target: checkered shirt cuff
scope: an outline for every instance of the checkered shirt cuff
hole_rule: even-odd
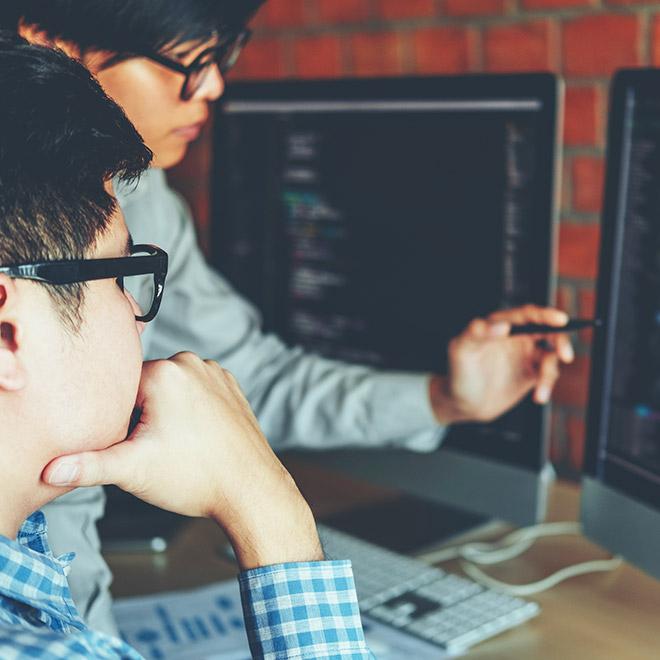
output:
[[[254,569],[243,573],[239,577],[246,627],[253,658],[268,660],[313,659],[320,660],[367,660],[372,657],[366,647],[350,561],[323,561],[317,562],[283,564]]]

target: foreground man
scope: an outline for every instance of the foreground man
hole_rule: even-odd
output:
[[[136,659],[140,656],[120,640],[87,628],[73,603],[65,575],[77,566],[71,554],[54,556],[48,545],[44,515],[36,510],[63,493],[72,477],[95,483],[115,483],[147,501],[182,514],[211,517],[228,533],[242,571],[239,578],[252,657],[368,659],[349,562],[325,562],[311,512],[291,479],[270,448],[235,380],[214,362],[205,363],[189,353],[142,366],[140,333],[158,311],[167,272],[167,254],[152,245],[134,245],[112,194],[111,177],[130,182],[148,165],[151,155],[119,108],[105,96],[83,67],[55,51],[0,37],[0,84],[2,90],[0,148],[0,488],[0,658],[86,659]],[[156,285],[148,306],[141,310],[124,287],[136,275],[153,277]],[[130,438],[124,441],[136,401],[143,414]]]
[[[232,290],[225,280],[208,268],[198,247],[189,210],[168,186],[162,169],[179,163],[209,115],[209,105],[224,93],[224,77],[246,40],[245,24],[263,1],[257,0],[7,0],[22,34],[34,42],[58,46],[84,63],[95,74],[109,96],[120,104],[154,153],[154,166],[135,189],[117,185],[118,197],[128,225],[137,242],[155,242],[169,252],[171,263],[168,293],[158,317],[143,334],[146,358],[162,358],[185,349],[216,360],[235,374],[273,447],[402,446],[422,450],[435,449],[449,424],[494,419],[532,391],[539,404],[548,401],[558,373],[558,362],[573,360],[569,341],[563,335],[547,338],[555,350],[539,349],[531,337],[508,338],[509,324],[533,322],[562,326],[568,318],[561,312],[533,307],[505,311],[475,321],[449,345],[449,374],[391,373],[329,361],[286,346],[275,337],[262,334],[258,312]],[[108,631],[113,630],[108,589],[111,576],[99,554],[94,521],[103,513],[103,496],[99,489],[77,492],[47,510],[53,545],[63,551],[74,546],[81,565],[72,580],[73,595],[87,620]]]

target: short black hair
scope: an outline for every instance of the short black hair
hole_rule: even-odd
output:
[[[107,51],[115,54],[157,52],[189,41],[203,43],[216,34],[221,38],[229,36],[245,25],[265,0],[1,0],[8,5],[5,10],[11,22],[33,25],[53,39],[57,38],[76,44],[83,54],[90,51]]]
[[[88,256],[116,210],[116,200],[106,191],[105,182],[115,178],[124,181],[134,180],[149,166],[152,154],[118,105],[109,98],[85,67],[58,50],[30,45],[14,33],[0,32],[0,127],[0,265],[6,266],[39,261],[83,258]],[[46,285],[64,319],[75,327],[80,319],[80,306],[83,300],[84,285],[54,286]]]

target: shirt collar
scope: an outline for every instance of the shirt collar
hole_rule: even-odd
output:
[[[66,576],[75,555],[71,553],[57,557],[53,555],[47,540],[47,526],[44,514],[39,511],[30,516],[21,527],[16,542],[0,535],[0,594],[51,616],[77,629],[84,629],[85,625],[77,612],[71,596]]]

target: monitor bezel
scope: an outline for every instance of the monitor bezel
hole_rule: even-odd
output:
[[[605,371],[610,352],[613,348],[612,339],[614,331],[611,323],[615,310],[611,304],[616,270],[614,266],[615,252],[620,245],[623,228],[617,224],[621,177],[624,134],[623,128],[626,116],[626,96],[630,90],[636,93],[651,91],[660,98],[660,69],[645,68],[641,69],[623,69],[616,72],[610,90],[608,127],[607,132],[605,189],[603,201],[596,301],[596,317],[604,321],[594,332],[589,389],[585,445],[584,475],[592,482],[598,482],[610,489],[644,504],[657,507],[660,496],[660,486],[649,489],[637,481],[637,490],[631,485],[635,482],[626,475],[617,476],[615,469],[610,471],[607,477],[599,473],[599,453],[602,434],[607,423],[604,398],[607,393],[606,375]]]
[[[404,100],[499,99],[523,99],[532,98],[540,100],[539,122],[548,140],[543,146],[555,156],[538,178],[544,182],[541,194],[549,215],[539,219],[539,226],[548,230],[547,243],[550,248],[538,264],[539,271],[548,273],[544,304],[551,304],[554,300],[556,284],[555,256],[557,252],[563,124],[563,81],[551,72],[515,74],[477,74],[412,77],[349,78],[328,80],[255,80],[230,82],[218,108],[219,114],[226,104],[238,101],[278,102],[338,100]],[[488,456],[447,447],[442,449],[444,465],[453,467],[444,474],[443,485],[445,492],[437,495],[438,501],[466,507],[481,513],[499,516],[521,525],[532,523],[544,518],[547,486],[550,481],[548,461],[549,445],[549,410],[547,406],[538,410],[538,444],[533,465],[516,465]],[[465,473],[480,475],[489,473],[495,476],[501,474],[501,478],[493,479],[502,486],[493,490],[500,493],[510,492],[511,480],[524,484],[511,503],[503,506],[502,500],[490,495],[484,499],[474,492],[474,502],[465,499]],[[370,480],[379,481],[373,470],[379,464],[385,472],[400,463],[401,456],[397,452],[371,450],[358,462],[371,473]],[[344,451],[325,453],[316,460],[327,466],[333,463],[339,466],[347,458]],[[218,227],[218,203],[214,200],[214,232]],[[222,176],[217,169],[213,176]],[[216,234],[212,244],[217,244]]]

